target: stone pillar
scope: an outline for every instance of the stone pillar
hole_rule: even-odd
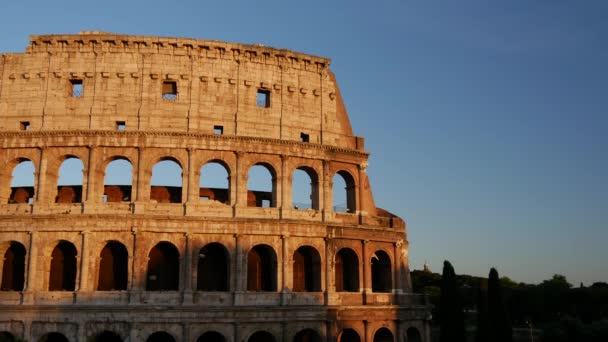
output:
[[[243,166],[245,154],[246,153],[237,151],[235,152],[236,156],[236,177],[235,175],[236,182],[234,191],[236,196],[234,200],[234,205],[237,207],[247,207],[247,182],[248,176]]]
[[[88,251],[88,239],[89,231],[83,231],[80,233],[82,237],[81,240],[81,249],[78,257],[80,272],[78,272],[79,277],[77,278],[77,282],[75,288],[76,292],[80,292],[88,288],[88,268],[86,264]]]
[[[188,203],[195,203],[198,199],[198,193],[199,192],[195,191],[197,187],[197,183],[196,170],[192,167],[193,163],[192,159],[193,159],[193,148],[187,148],[188,155],[188,159],[187,174],[187,180],[184,180],[183,183],[186,187],[186,191],[185,202]],[[184,196],[181,197],[184,198]]]
[[[49,200],[48,200],[51,193],[48,191],[52,189],[47,183],[47,172],[48,162],[46,156],[47,147],[39,147],[40,153],[39,166],[37,172],[37,182],[35,190],[35,203],[40,204],[46,202],[48,202],[44,204],[48,204]]]
[[[183,304],[191,304],[193,300],[192,295],[192,264],[191,241],[191,236],[187,233],[184,234],[185,242],[184,261],[182,270],[183,278]]]
[[[139,303],[139,293],[142,288],[140,284],[141,280],[140,278],[145,278],[145,274],[139,274],[137,267],[139,264],[143,269],[146,265],[140,265],[139,261],[142,259],[138,257],[137,238],[138,233],[136,229],[132,228],[133,243],[132,246],[132,255],[130,259],[131,263],[130,268],[130,281],[129,300],[129,304],[135,304]]]
[[[371,293],[371,265],[369,253],[368,248],[369,244],[369,240],[362,240],[362,262],[363,286],[362,290],[364,298],[364,303],[367,304],[367,295]]]
[[[329,217],[333,211],[333,193],[332,189],[333,185],[333,179],[330,174],[330,162],[327,160],[323,160],[322,167],[323,165],[322,177],[320,181],[320,185],[323,190],[321,192],[323,199],[320,204],[320,209],[322,212],[323,222],[329,221]]]
[[[233,305],[242,305],[242,295],[246,290],[246,275],[243,269],[243,257],[241,249],[241,236],[235,233],[234,238],[235,238],[234,265],[235,272],[233,274],[233,282],[234,286],[233,291]]]
[[[393,253],[394,257],[394,261],[392,267],[392,293],[397,294],[402,293],[402,287],[400,279],[401,267],[400,248],[403,244],[403,240],[399,240],[393,244],[394,248],[394,252]]]
[[[281,218],[283,218],[283,210],[291,210],[293,207],[292,198],[292,175],[287,173],[287,165],[288,157],[284,155],[281,155],[281,172],[282,176],[281,189]]]
[[[323,304],[327,305],[331,304],[331,296],[335,294],[335,278],[334,274],[335,260],[333,244],[334,240],[330,237],[326,237],[325,239],[325,303]]]
[[[29,231],[29,247],[27,251],[27,257],[28,259],[26,265],[26,275],[24,283],[23,296],[22,302],[25,304],[29,304],[33,303],[33,297],[34,293],[37,289],[37,287],[34,283],[35,279],[37,279],[36,270],[37,272],[37,254],[38,250],[35,246],[37,242],[37,233],[33,231]]]
[[[97,157],[97,153],[98,147],[89,145],[88,147],[89,151],[89,156],[87,166],[85,170],[85,176],[83,178],[87,184],[83,184],[83,192],[84,192],[86,188],[86,193],[87,194],[83,193],[84,202],[99,203],[103,194],[103,192],[97,196],[98,182],[98,174]],[[103,178],[102,180],[102,187],[103,185]]]
[[[287,276],[288,269],[290,265],[290,259],[288,255],[288,251],[289,235],[281,235],[281,239],[282,245],[281,254],[282,260],[281,267],[282,265],[280,282],[281,300],[281,305],[286,305],[289,298],[288,298],[290,290],[288,286],[289,281]]]

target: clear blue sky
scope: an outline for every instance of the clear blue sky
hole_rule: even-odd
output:
[[[201,1],[4,1],[0,2],[0,52],[23,52],[30,34],[75,33],[83,29],[132,34],[187,37],[262,44],[330,57],[356,134],[366,138],[366,147],[372,154],[369,171],[377,204],[403,217],[408,223],[412,268],[421,268],[426,258],[434,271],[440,272],[443,259],[451,260],[457,272],[486,276],[491,266],[517,281],[539,282],[555,273],[565,274],[573,284],[608,281],[608,65],[608,0],[567,1],[563,0],[462,1]]]

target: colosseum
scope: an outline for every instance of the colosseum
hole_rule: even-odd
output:
[[[41,342],[70,341],[401,341],[429,341],[430,308],[424,296],[413,294],[409,275],[408,246],[404,220],[376,206],[366,171],[369,156],[362,138],[354,135],[334,74],[329,69],[329,59],[283,49],[203,40],[108,34],[94,31],[77,34],[31,36],[26,52],[0,54],[0,163],[0,251],[1,255],[0,340]]]

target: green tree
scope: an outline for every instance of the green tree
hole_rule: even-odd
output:
[[[461,300],[454,270],[454,268],[448,260],[444,261],[441,285],[441,295],[439,311],[440,317],[440,342],[465,342],[464,314],[462,308]]]
[[[504,301],[501,283],[496,269],[492,267],[489,274],[488,287],[488,309],[489,331],[489,341],[504,342],[512,342],[512,328]]]

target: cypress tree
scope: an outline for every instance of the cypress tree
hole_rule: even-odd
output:
[[[512,328],[504,301],[498,273],[493,267],[489,272],[488,289],[488,308],[489,330],[489,341],[502,342],[512,342]]]
[[[441,284],[441,292],[439,308],[440,320],[440,342],[466,342],[464,322],[464,317],[459,290],[454,269],[450,262],[446,260],[444,263]]]
[[[476,335],[475,342],[488,342],[489,340],[488,302],[487,295],[488,288],[487,279],[480,278],[478,282],[477,301],[477,324]]]

